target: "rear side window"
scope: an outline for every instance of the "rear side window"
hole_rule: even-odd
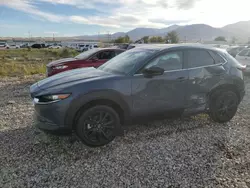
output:
[[[214,59],[215,63],[215,64],[219,64],[224,63],[226,62],[224,58],[216,52],[214,51],[210,51]]]
[[[188,68],[192,68],[206,66],[213,65],[215,63],[213,58],[212,57],[207,51],[203,50],[187,50],[187,54]]]
[[[118,55],[124,51],[116,51],[116,55]]]

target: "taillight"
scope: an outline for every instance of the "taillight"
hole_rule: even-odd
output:
[[[239,66],[236,68],[244,72],[245,70],[246,72],[246,68],[247,66],[246,65],[243,65]]]

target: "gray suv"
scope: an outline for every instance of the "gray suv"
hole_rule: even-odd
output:
[[[229,121],[233,118],[242,99],[245,93],[242,69],[245,68],[225,51],[198,45],[143,45],[143,46],[129,50],[117,56],[98,68],[84,68],[65,72],[45,79],[38,82],[31,86],[30,92],[34,102],[37,126],[43,130],[58,130],[63,129],[74,131],[85,144],[94,147],[105,145],[113,140],[121,131],[123,126],[138,118],[153,117],[158,114],[166,114],[171,111],[181,110],[184,115],[187,114],[208,113],[212,120],[221,123]]]

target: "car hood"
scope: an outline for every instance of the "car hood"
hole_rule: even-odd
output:
[[[65,63],[70,62],[77,60],[78,59],[72,58],[64,58],[62,59],[58,59],[60,60],[53,61],[48,64],[47,63],[47,67],[50,67]]]
[[[38,82],[37,85],[40,89],[47,89],[56,86],[69,83],[78,81],[83,80],[85,80],[98,77],[102,77],[110,76],[111,74],[94,68],[92,67],[87,67],[89,68],[84,68],[76,69],[68,71],[63,72],[47,78]]]

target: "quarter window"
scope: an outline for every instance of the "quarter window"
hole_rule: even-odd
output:
[[[171,52],[161,55],[148,64],[145,68],[149,68],[153,66],[156,66],[162,68],[166,71],[177,70],[182,69],[183,63],[183,53],[181,52]]]
[[[187,51],[187,55],[188,67],[190,68],[206,66],[213,65],[215,63],[214,60],[208,52],[204,50],[189,50]]]
[[[215,61],[215,64],[218,64],[225,63],[225,61],[217,52],[213,51],[211,51],[212,54]]]

